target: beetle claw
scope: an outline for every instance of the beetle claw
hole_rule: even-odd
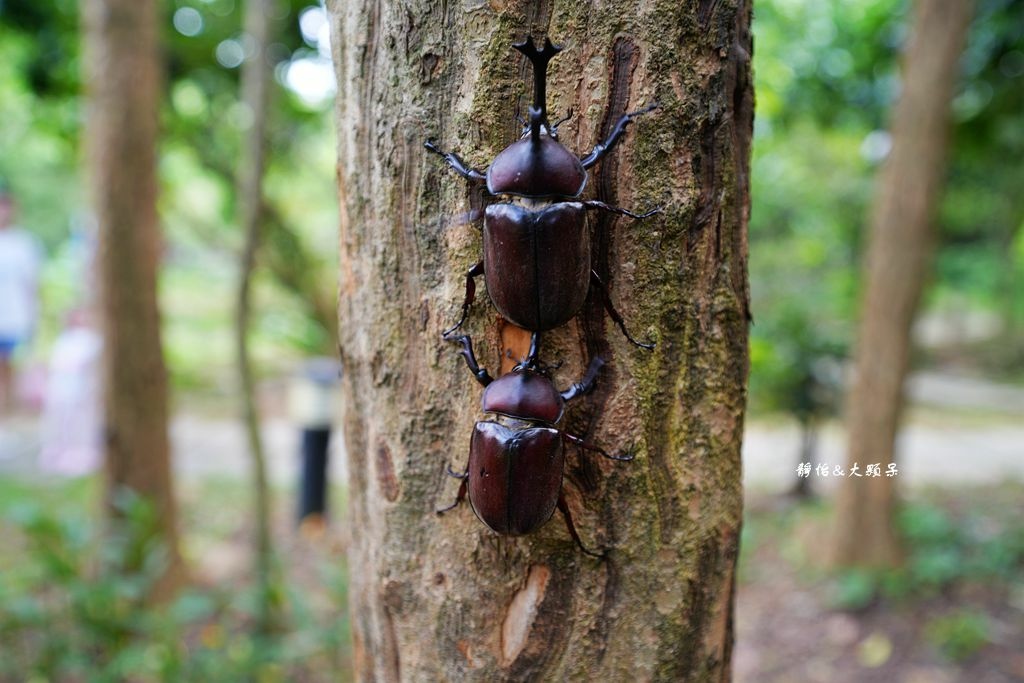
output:
[[[464,480],[469,476],[468,472],[464,472],[460,473],[453,471],[449,464],[446,468],[446,472],[449,476],[460,480]]]
[[[651,341],[641,342],[633,338],[628,332],[623,324],[620,326],[628,341],[634,345],[648,351],[653,351],[656,347],[656,342]]]
[[[603,455],[609,459],[622,462],[626,462],[633,461],[636,456],[634,453],[627,453],[619,455],[614,455],[603,453]]]
[[[463,479],[460,485],[455,501],[450,505],[444,508],[436,509],[435,513],[440,516],[450,511],[459,505],[465,499],[467,492],[467,483],[466,479]]]

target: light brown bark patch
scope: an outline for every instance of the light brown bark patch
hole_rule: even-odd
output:
[[[500,322],[500,332],[502,352],[500,374],[506,374],[511,371],[514,366],[527,357],[531,342],[531,332],[505,321]]]
[[[457,648],[464,657],[469,667],[473,669],[477,669],[481,666],[481,662],[475,657],[472,644],[467,640],[463,639],[463,640],[458,641]]]
[[[390,450],[384,442],[378,444],[376,461],[378,482],[382,493],[389,502],[393,502],[398,498],[399,492],[399,486],[393,464]]]
[[[529,639],[529,635],[544,597],[547,585],[551,575],[550,569],[543,565],[534,565],[530,569],[525,586],[515,595],[509,607],[502,625],[501,647],[502,651],[502,666],[508,666],[513,663],[522,651]]]

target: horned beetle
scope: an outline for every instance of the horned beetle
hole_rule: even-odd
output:
[[[502,317],[527,330],[538,332],[553,329],[572,319],[581,310],[592,283],[601,290],[607,312],[632,344],[651,350],[655,345],[636,341],[627,330],[623,318],[613,306],[606,286],[591,266],[591,244],[585,215],[591,210],[607,211],[637,219],[648,217],[661,209],[639,214],[595,200],[580,199],[588,178],[587,171],[616,146],[631,120],[658,107],[654,104],[620,117],[609,136],[581,160],[557,140],[557,126],[547,121],[546,84],[548,62],[563,49],[547,39],[539,51],[529,35],[524,42],[512,45],[532,62],[534,74],[534,98],[521,138],[501,151],[484,172],[468,167],[456,153],[442,151],[429,139],[425,144],[426,149],[443,157],[452,169],[472,183],[485,183],[488,194],[502,199],[486,207],[483,235],[484,257],[466,273],[465,296],[458,322],[443,333],[446,339],[461,327],[475,298],[477,276],[484,275],[487,292]]]

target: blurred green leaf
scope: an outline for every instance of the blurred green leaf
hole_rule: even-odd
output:
[[[878,586],[875,574],[869,571],[855,569],[842,572],[835,580],[830,602],[837,608],[845,610],[859,610],[865,608],[874,600]]]
[[[931,621],[925,628],[926,638],[948,658],[954,661],[963,661],[974,655],[989,642],[989,627],[987,617],[983,614],[967,611],[961,611]]]

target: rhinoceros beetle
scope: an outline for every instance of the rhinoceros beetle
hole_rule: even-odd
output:
[[[502,535],[526,535],[538,529],[550,519],[556,507],[561,511],[571,536],[582,551],[591,556],[603,557],[583,546],[562,492],[565,442],[619,461],[633,460],[633,455],[613,455],[558,428],[566,404],[591,390],[604,361],[598,356],[592,360],[583,378],[565,391],[559,392],[536,359],[538,334],[534,332],[529,355],[510,372],[495,380],[476,360],[469,335],[452,338],[463,346],[461,352],[471,372],[485,389],[481,400],[482,410],[495,417],[476,422],[471,439],[468,463],[465,472],[455,473],[449,467],[448,474],[461,480],[456,500],[450,506],[436,511],[442,514],[458,506],[467,496],[477,517],[492,530]]]
[[[547,331],[572,319],[582,307],[592,283],[601,290],[608,314],[632,343],[651,350],[654,344],[637,342],[628,331],[622,317],[614,307],[605,285],[591,266],[590,236],[586,220],[587,210],[601,210],[640,219],[651,215],[661,209],[639,214],[598,201],[580,199],[591,168],[614,147],[634,118],[655,108],[656,104],[620,117],[607,140],[596,145],[588,155],[580,159],[557,140],[557,125],[547,121],[546,80],[548,62],[562,49],[547,39],[540,51],[529,36],[524,42],[512,45],[532,62],[534,73],[534,99],[521,138],[500,152],[485,172],[468,167],[456,153],[443,152],[429,139],[425,144],[426,149],[443,157],[451,168],[472,183],[485,183],[488,195],[507,198],[486,208],[483,235],[484,258],[466,273],[465,296],[458,322],[444,333],[445,338],[461,327],[475,298],[475,278],[482,274],[490,297],[502,317],[529,331]]]

